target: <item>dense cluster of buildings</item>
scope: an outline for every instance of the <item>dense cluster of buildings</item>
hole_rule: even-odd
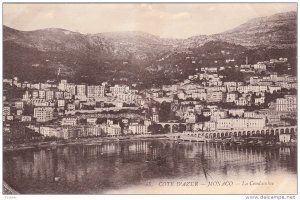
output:
[[[3,120],[5,125],[15,122],[23,123],[29,128],[45,136],[64,138],[72,138],[94,136],[112,136],[149,134],[149,126],[160,123],[162,118],[159,105],[164,102],[170,103],[170,112],[175,113],[176,119],[168,119],[181,123],[188,124],[186,130],[193,131],[234,130],[238,129],[261,128],[268,126],[285,126],[291,123],[283,120],[283,116],[296,113],[297,107],[296,94],[290,91],[297,89],[297,80],[295,76],[285,74],[281,75],[269,71],[267,62],[287,62],[286,58],[262,62],[252,65],[243,65],[239,66],[241,72],[246,73],[252,72],[245,81],[228,81],[225,76],[218,72],[226,68],[201,68],[200,72],[189,76],[184,81],[169,85],[164,85],[159,88],[152,88],[139,91],[128,85],[111,85],[107,82],[96,85],[79,84],[69,83],[66,79],[59,82],[49,81],[45,83],[32,83],[19,81],[17,77],[3,80],[4,84],[15,90],[20,89],[23,93],[21,98],[7,98],[4,92]],[[97,117],[90,117],[84,113],[94,114],[106,111],[119,111],[124,109],[130,110],[135,109],[143,110],[144,115],[139,120],[123,117],[116,120],[108,118],[101,120]],[[266,72],[264,74],[258,73],[262,71]],[[251,110],[253,106],[257,109]]]

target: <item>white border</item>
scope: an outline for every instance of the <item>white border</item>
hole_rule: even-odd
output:
[[[76,199],[80,200],[85,199],[95,199],[99,200],[100,198],[104,200],[109,199],[138,200],[142,199],[144,200],[163,199],[165,200],[171,198],[175,200],[182,199],[199,200],[199,198],[204,199],[212,199],[229,200],[246,199],[246,196],[255,196],[253,195],[2,195],[2,187],[0,187],[1,193],[1,199],[21,199],[30,200],[41,199],[45,200],[62,199]],[[240,2],[232,1],[220,0],[214,1],[208,2],[210,1],[189,0],[185,2],[176,0],[170,1],[171,0],[157,1],[158,0],[146,1],[133,0],[129,1],[122,0],[96,1],[90,0],[89,3],[148,3],[146,2],[153,3],[298,3],[298,1],[293,1],[289,0],[283,1],[274,0],[270,1],[270,0],[261,1],[257,0],[247,1],[238,1]],[[38,2],[47,3],[87,3],[82,1],[76,0],[54,1],[32,0],[28,1],[20,0],[11,1],[5,0],[1,0],[2,5],[1,10],[0,19],[2,23],[3,3],[14,3],[18,2],[23,3],[40,3]],[[299,198],[299,173],[299,164],[300,156],[299,147],[297,147],[298,159],[298,167],[297,165],[298,173],[298,195],[296,195],[296,199]],[[2,53],[3,43],[1,42],[0,64],[3,66],[3,57]],[[2,158],[3,160],[2,153],[0,155],[0,167],[2,173]],[[0,91],[2,95],[3,89],[3,84],[0,80]],[[299,47],[299,25],[297,28],[298,34],[297,47]],[[3,128],[2,123],[2,115],[0,115],[1,125],[0,131]],[[0,183],[2,186],[2,180],[3,176],[0,172]],[[0,76],[3,77],[3,68],[0,72]],[[1,99],[0,108],[2,110],[3,103]],[[2,25],[1,27],[0,37],[2,38]],[[2,137],[0,137],[1,149],[2,147]],[[297,71],[297,75],[299,78],[299,68]],[[300,100],[298,97],[298,105],[300,105]],[[262,195],[257,195],[260,200]],[[297,55],[299,59],[299,48]],[[298,60],[296,65],[300,66]],[[297,17],[299,23],[299,13]],[[298,111],[298,116],[300,116],[299,113],[299,108]],[[266,196],[272,196],[270,195],[263,195]],[[298,144],[299,142],[299,136],[298,138]],[[299,80],[298,85],[299,87]]]

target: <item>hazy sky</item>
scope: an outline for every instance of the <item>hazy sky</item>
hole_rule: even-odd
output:
[[[218,33],[235,27],[243,23],[252,18],[271,15],[280,12],[297,11],[297,3],[276,3],[228,4],[213,3],[207,4],[197,4],[3,4],[3,18],[4,24],[10,27],[25,31],[46,28],[62,28],[83,33],[93,33],[117,31],[143,31],[163,37],[186,38],[194,35]]]

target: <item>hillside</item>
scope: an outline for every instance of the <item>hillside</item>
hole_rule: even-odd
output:
[[[259,46],[263,46],[281,48],[295,48],[297,41],[297,12],[288,12],[286,13],[281,13],[266,17],[255,18],[231,30],[226,31],[222,33],[205,36],[205,35],[196,36],[189,38],[184,41],[184,46],[189,47],[197,47],[209,41],[213,41],[218,40],[236,44],[251,47]]]
[[[193,72],[198,68],[205,66],[218,66],[226,64],[226,60],[235,59],[230,64],[242,63],[247,53],[252,61],[272,57],[275,51],[278,56],[282,51],[284,55],[288,55],[295,60],[297,27],[296,20],[296,12],[276,14],[272,16],[253,19],[231,30],[221,33],[207,36],[201,35],[185,39],[173,39],[163,38],[143,32],[117,32],[93,34],[83,34],[62,29],[51,28],[32,31],[19,31],[3,25],[4,77],[18,76],[21,80],[40,81],[56,78],[56,72],[60,67],[62,77],[75,82],[86,82],[117,81],[146,82],[150,84],[153,79],[157,80],[175,77]],[[258,49],[263,54],[256,54],[254,49]],[[186,57],[194,57],[191,61]]]

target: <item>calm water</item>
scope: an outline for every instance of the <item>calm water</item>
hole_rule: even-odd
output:
[[[104,143],[96,145],[83,145],[69,146],[35,150],[28,150],[4,153],[4,180],[15,189],[21,193],[32,194],[54,194],[59,193],[70,194],[97,194],[104,193],[108,191],[117,191],[129,187],[139,186],[153,180],[170,180],[187,179],[192,178],[204,183],[210,179],[221,177],[228,179],[241,176],[254,176],[263,174],[267,176],[272,176],[272,174],[279,174],[296,176],[297,165],[296,156],[296,148],[272,148],[252,147],[224,146],[215,144],[201,143],[194,143],[188,142],[179,144],[173,141],[159,140],[153,140],[149,141],[126,141],[115,143]],[[55,177],[60,177],[60,181],[55,181]]]

